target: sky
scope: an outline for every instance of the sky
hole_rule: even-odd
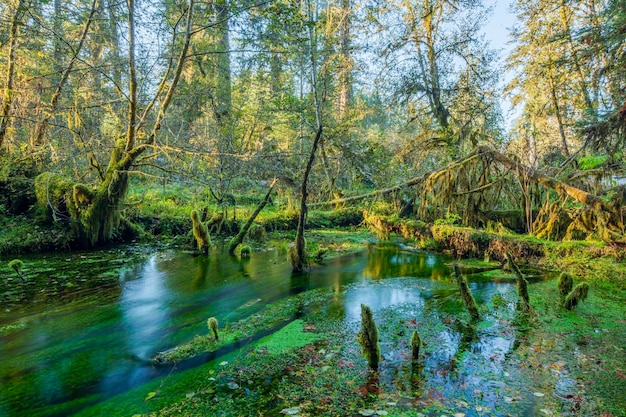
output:
[[[504,69],[504,59],[512,49],[512,45],[508,44],[511,40],[509,30],[514,26],[516,18],[509,8],[513,2],[510,0],[487,0],[486,5],[493,7],[491,18],[484,29],[487,39],[491,41],[492,47],[500,51],[500,62],[498,67]],[[512,127],[516,114],[512,111],[510,101],[502,99],[501,104],[505,121],[505,127],[507,130]],[[503,71],[501,83],[502,88],[511,79],[512,75]]]

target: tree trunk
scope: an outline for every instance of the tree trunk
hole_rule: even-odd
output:
[[[0,151],[2,150],[10,120],[10,114],[12,107],[12,100],[14,92],[16,51],[18,40],[18,29],[21,23],[21,18],[24,13],[24,7],[23,0],[19,0],[12,18],[9,35],[9,50],[7,63],[6,82],[3,94],[3,99],[2,106],[0,110]]]
[[[323,127],[320,125],[316,134],[313,144],[311,152],[304,175],[301,187],[301,202],[299,218],[294,246],[292,249],[291,258],[293,272],[303,272],[306,266],[306,255],[305,248],[304,231],[307,213],[307,205],[306,201],[308,196],[307,186],[308,182],[308,178],[314,162],[316,151],[322,136]]]
[[[193,33],[192,28],[192,18],[195,0],[191,0],[187,12],[185,38],[176,64],[171,75],[171,68],[167,69],[151,103],[144,110],[141,117],[137,117],[137,108],[138,104],[136,75],[135,68],[135,29],[134,25],[135,7],[134,0],[129,0],[128,21],[129,106],[127,121],[128,125],[125,137],[116,143],[111,153],[109,162],[102,181],[98,186],[90,203],[80,211],[79,218],[89,243],[94,245],[108,241],[113,237],[114,233],[120,222],[119,208],[125,197],[128,185],[128,175],[138,157],[148,150],[153,148],[161,125],[180,79]],[[159,96],[159,108],[150,132],[140,145],[136,143],[137,133],[144,126],[149,112]]]
[[[229,254],[234,254],[235,250],[243,241],[254,221],[259,214],[269,201],[272,192],[275,185],[277,181],[276,177],[272,182],[269,189],[262,202],[258,205],[256,209],[236,236],[230,241],[229,246]]]

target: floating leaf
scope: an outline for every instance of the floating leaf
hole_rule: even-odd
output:
[[[149,392],[146,397],[144,401],[148,401],[150,400],[157,395],[157,392],[153,391],[154,392]]]

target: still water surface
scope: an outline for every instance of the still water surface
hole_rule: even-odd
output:
[[[360,253],[336,259],[312,269],[306,280],[293,279],[284,251],[272,250],[254,253],[250,260],[241,260],[216,251],[208,257],[195,257],[187,253],[164,252],[155,254],[120,273],[120,287],[92,293],[68,302],[25,306],[17,309],[0,311],[0,326],[10,330],[0,333],[0,416],[70,415],[170,372],[168,368],[154,368],[150,361],[154,354],[206,332],[206,318],[218,316],[221,326],[241,319],[267,304],[295,293],[315,288],[339,289],[351,283],[342,300],[346,323],[358,323],[361,303],[369,304],[374,311],[394,305],[410,305],[419,310],[429,308],[431,298],[454,295],[455,289],[433,292],[427,284],[421,287],[405,280],[394,282],[397,277],[417,278],[425,283],[441,280],[449,275],[448,260],[430,253],[406,251],[394,245],[372,246]],[[509,283],[482,282],[470,284],[479,304],[499,292],[510,291],[512,287]],[[504,350],[508,349],[509,340],[491,340],[489,344],[505,344]],[[445,310],[447,303],[437,303],[435,309]],[[458,312],[458,302],[450,310]]]

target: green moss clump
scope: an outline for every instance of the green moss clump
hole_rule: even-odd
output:
[[[585,282],[579,284],[569,293],[565,299],[563,304],[564,308],[570,310],[577,306],[581,302],[587,298],[589,290],[589,284]]]
[[[560,274],[557,282],[557,286],[562,297],[566,297],[572,290],[573,286],[573,278],[571,274],[567,272],[564,272]]]
[[[410,345],[412,350],[412,358],[415,362],[419,359],[419,355],[421,343],[421,339],[417,330],[414,330],[410,341]]]
[[[18,276],[24,280],[24,278],[21,272],[24,264],[20,259],[14,259],[8,263],[9,268],[13,269]]]
[[[69,211],[74,211],[76,205],[70,203],[72,196],[72,191],[73,183],[67,179],[59,175],[50,172],[46,172],[39,175],[35,178],[35,194],[38,205],[44,209],[50,216],[56,220],[59,215],[67,215]],[[73,219],[78,220],[77,216]]]
[[[454,265],[454,270],[455,278],[459,287],[461,294],[461,296],[464,302],[472,320],[477,322],[480,318],[477,305],[473,296],[469,288],[467,280],[462,274],[459,267],[456,265]]]
[[[193,234],[195,238],[198,245],[199,249],[205,253],[208,253],[208,248],[211,243],[209,234],[207,226],[201,222],[198,211],[192,209],[191,216],[193,227]]]
[[[250,246],[248,245],[242,245],[240,251],[240,256],[243,258],[249,258],[251,254],[252,250]]]
[[[218,329],[218,322],[216,318],[214,317],[210,317],[207,321],[207,325],[209,329],[213,334],[215,338],[215,340],[219,340]]]
[[[361,327],[358,336],[358,342],[362,347],[362,351],[368,362],[370,369],[374,370],[378,370],[378,367],[380,359],[380,350],[378,342],[378,332],[371,310],[368,305],[361,304]]]

